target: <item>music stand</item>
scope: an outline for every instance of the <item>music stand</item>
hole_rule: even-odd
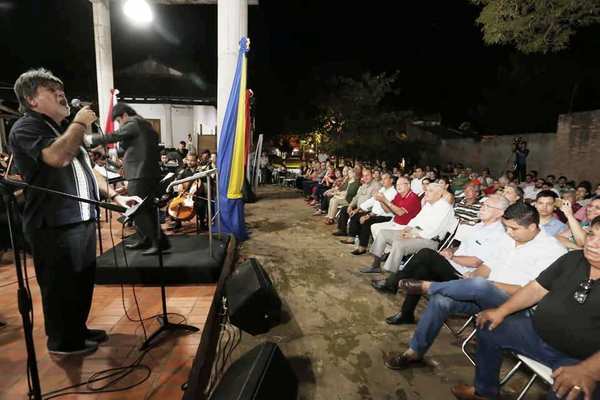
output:
[[[124,215],[119,221],[124,224],[132,219],[146,207],[152,206],[156,212],[157,231],[156,232],[156,242],[158,245],[158,259],[159,267],[161,271],[160,276],[161,302],[162,308],[162,313],[159,317],[160,327],[145,340],[139,350],[143,351],[153,346],[153,342],[157,337],[164,333],[172,331],[179,331],[198,332],[199,328],[181,323],[175,324],[169,321],[166,300],[166,289],[164,281],[164,275],[165,271],[163,257],[163,250],[161,244],[162,235],[160,225],[160,216],[159,199],[152,196],[147,196],[143,201],[127,210]]]

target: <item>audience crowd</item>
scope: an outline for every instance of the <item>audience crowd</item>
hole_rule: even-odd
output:
[[[496,399],[500,392],[499,374],[504,352],[523,355],[544,364],[552,370],[553,383],[547,398],[600,399],[600,266],[600,185],[593,186],[589,181],[575,182],[564,176],[541,176],[535,171],[508,171],[495,179],[488,168],[478,172],[459,164],[449,164],[444,168],[425,166],[406,170],[403,163],[388,166],[385,162],[358,162],[337,166],[334,161],[314,161],[304,165],[294,181],[316,217],[322,216],[324,224],[335,226],[334,237],[351,246],[350,253],[357,256],[370,253],[370,262],[359,271],[378,277],[370,283],[380,293],[404,293],[404,300],[398,312],[384,320],[391,325],[416,325],[408,346],[385,360],[385,365],[392,370],[405,370],[420,364],[450,315],[475,316],[477,344],[474,383],[454,386],[452,391],[457,399]],[[415,311],[422,296],[428,299],[424,312],[417,318]]]

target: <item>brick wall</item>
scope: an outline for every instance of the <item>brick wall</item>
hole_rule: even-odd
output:
[[[557,174],[563,174],[578,181],[585,179],[591,180],[593,184],[600,184],[600,110],[593,111],[559,115],[556,139],[555,168]]]
[[[551,174],[558,176],[563,175],[578,182],[582,180],[589,180],[594,184],[600,183],[600,110],[560,115],[556,133],[529,133],[514,135],[483,135],[480,139],[464,138],[454,138],[442,139],[438,137],[432,138],[430,133],[418,136],[434,146],[435,150],[421,156],[421,162],[425,164],[436,164],[445,165],[448,161],[460,162],[477,170],[487,167],[491,169],[493,175],[497,176],[510,167],[514,158],[512,154],[512,143],[515,138],[522,137],[527,141],[530,152],[528,159],[528,170],[537,170],[542,177]]]

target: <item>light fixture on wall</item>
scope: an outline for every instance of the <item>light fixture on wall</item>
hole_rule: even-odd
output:
[[[135,24],[140,25],[146,25],[153,21],[153,14],[152,9],[146,0],[126,0],[123,6],[123,10],[124,14],[132,20]]]

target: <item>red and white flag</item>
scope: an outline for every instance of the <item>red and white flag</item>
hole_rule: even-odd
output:
[[[113,106],[116,105],[117,101],[117,95],[119,94],[119,90],[117,89],[111,89],[110,93],[110,97],[108,109],[104,131],[107,134],[113,133],[115,129],[114,122],[112,116]]]

